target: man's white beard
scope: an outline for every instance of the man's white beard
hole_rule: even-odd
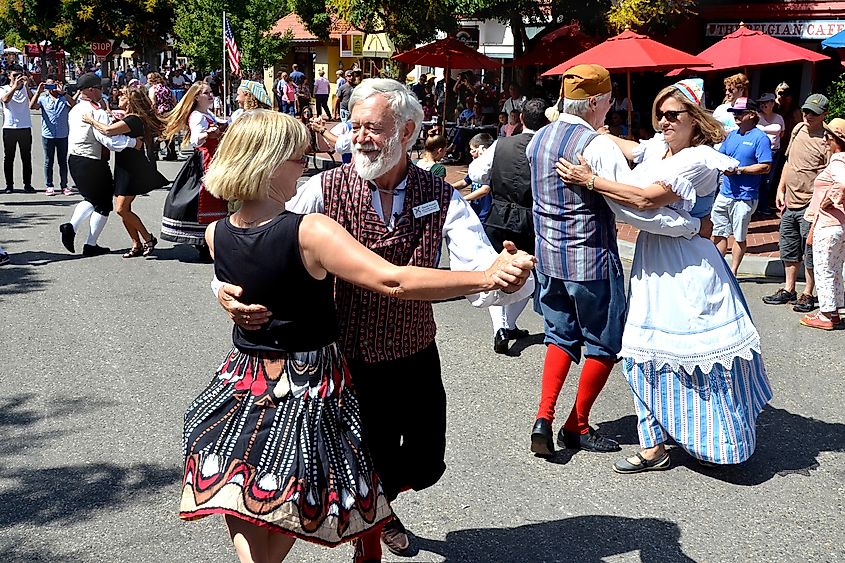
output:
[[[364,180],[373,180],[383,175],[399,163],[404,156],[404,151],[400,141],[400,134],[398,133],[386,141],[384,146],[374,162],[362,151],[371,149],[375,146],[370,143],[364,145],[356,143],[353,148],[353,161],[357,175]]]

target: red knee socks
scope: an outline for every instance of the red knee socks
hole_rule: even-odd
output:
[[[382,561],[382,555],[381,536],[382,526],[378,526],[361,535],[356,541],[356,549],[354,559],[354,563],[359,563],[377,561]]]
[[[572,358],[560,348],[553,344],[548,344],[542,376],[541,397],[537,417],[553,422],[556,403],[572,362]]]
[[[594,402],[605,385],[614,364],[613,359],[604,357],[600,358],[591,357],[586,359],[581,374],[575,403],[569,417],[564,425],[564,430],[584,434],[589,432],[589,415]]]

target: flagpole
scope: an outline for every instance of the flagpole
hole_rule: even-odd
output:
[[[227,58],[226,35],[225,31],[226,19],[225,9],[223,12],[223,19],[221,31],[222,31],[223,47],[223,90],[222,94],[223,110],[223,119],[227,118],[228,87],[227,70]]]

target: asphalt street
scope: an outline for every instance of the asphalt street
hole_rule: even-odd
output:
[[[516,343],[509,356],[494,355],[489,315],[461,300],[437,304],[438,338],[449,402],[448,471],[436,487],[402,495],[393,507],[416,537],[420,552],[410,559],[387,556],[386,561],[534,563],[545,562],[717,562],[750,561],[829,562],[845,560],[845,408],[845,331],[826,333],[798,326],[799,313],[761,303],[760,297],[777,289],[777,280],[742,279],[742,285],[761,335],[775,398],[758,419],[758,450],[745,465],[716,470],[702,468],[678,449],[673,449],[671,471],[621,477],[610,470],[618,455],[562,452],[550,462],[529,454],[529,433],[536,410],[544,351],[539,317],[528,308],[519,322],[532,336]],[[129,241],[117,216],[112,216],[100,241],[114,252],[94,259],[70,254],[60,244],[58,226],[69,217],[80,196],[46,197],[43,193],[40,140],[34,136],[36,194],[0,195],[0,244],[11,253],[11,264],[0,267],[0,520],[0,562],[236,562],[221,519],[213,517],[185,524],[177,516],[182,465],[180,440],[183,410],[208,382],[230,345],[230,324],[208,288],[213,266],[195,262],[193,249],[162,242],[153,258],[121,259]],[[637,442],[631,395],[618,367],[594,407],[592,423],[633,452]],[[352,561],[351,546],[331,550],[298,542],[288,560],[306,562]],[[165,190],[137,199],[136,210],[153,232],[158,234]],[[556,411],[561,423],[571,408],[578,375],[574,368]],[[161,163],[161,170],[172,179],[179,164]]]

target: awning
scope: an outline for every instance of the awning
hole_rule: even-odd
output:
[[[363,50],[363,57],[376,58],[389,58],[395,53],[395,49],[394,45],[386,33],[377,33],[375,34],[367,34],[364,41]]]
[[[133,50],[125,50],[121,53],[120,57],[129,59],[134,57],[135,51]]]

